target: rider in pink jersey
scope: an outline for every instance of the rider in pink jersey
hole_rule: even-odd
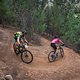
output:
[[[59,44],[60,43],[64,45],[64,43],[59,39],[57,35],[55,36],[54,36],[53,40],[51,42],[51,48],[52,46],[54,50],[54,54],[56,52],[57,48],[56,44]]]
[[[53,43],[58,44],[59,42],[59,38],[54,38],[51,43]]]

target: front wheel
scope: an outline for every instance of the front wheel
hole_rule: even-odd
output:
[[[52,62],[56,60],[55,53],[56,52],[52,51],[48,54],[48,58],[49,62]]]
[[[27,50],[23,51],[21,54],[21,58],[23,62],[28,64],[32,62],[33,60],[33,56],[31,52]]]
[[[62,47],[60,49],[60,53],[63,58],[64,56],[64,51]]]

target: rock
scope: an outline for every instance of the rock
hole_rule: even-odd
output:
[[[10,75],[6,75],[5,78],[5,80],[13,80],[12,76]]]

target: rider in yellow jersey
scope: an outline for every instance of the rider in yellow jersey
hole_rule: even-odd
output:
[[[25,36],[26,36],[27,33],[25,32],[19,32],[21,31],[14,33],[14,43],[13,47],[15,51],[17,46],[20,47],[19,45],[26,43],[28,43],[28,41],[27,41]],[[17,55],[18,55],[18,54],[17,53]]]
[[[18,44],[23,43],[27,43],[26,37],[25,37],[27,33],[25,32],[17,32],[13,34],[15,35],[14,36],[15,44],[17,41]]]

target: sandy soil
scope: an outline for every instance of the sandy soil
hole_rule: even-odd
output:
[[[59,57],[55,62],[51,63],[48,60],[48,54],[51,50],[51,49],[50,45],[49,47],[50,41],[42,37],[41,38],[41,46],[34,45],[30,46],[29,45],[28,51],[29,49],[32,53],[34,57],[34,59],[32,63],[30,64],[26,64],[21,61],[20,56],[21,55],[17,56],[16,56],[13,50],[13,33],[17,30],[13,30],[5,28],[0,28],[0,77],[5,76],[7,74],[11,74],[13,76],[14,80],[80,80],[80,56],[72,50],[68,48],[64,47],[64,51],[65,53],[64,58]]]

